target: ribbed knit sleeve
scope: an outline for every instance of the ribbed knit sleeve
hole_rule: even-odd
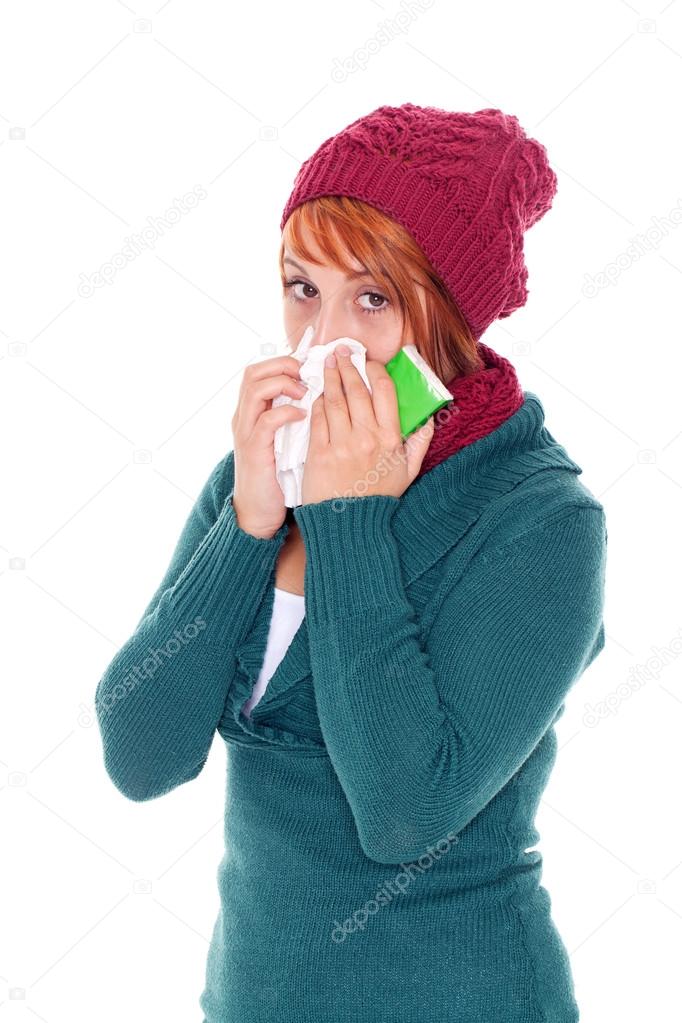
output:
[[[385,494],[346,499],[340,512],[332,500],[301,506],[294,513],[306,546],[305,599],[312,672],[320,724],[328,752],[356,822],[360,843],[367,856],[382,863],[398,863],[416,858],[441,839],[464,829],[520,768],[554,720],[571,686],[604,646],[603,609],[607,537],[603,509],[589,506],[569,508],[565,517],[530,526],[510,544],[474,558],[464,575],[446,591],[437,616],[425,637],[404,589],[392,521],[399,500]]]
[[[231,500],[232,490],[221,494],[224,465],[222,460],[212,471],[190,513],[162,581],[135,630],[111,661],[96,688],[95,707],[103,745],[105,769],[118,789],[131,800],[152,799],[197,776],[206,761],[236,668],[236,648],[249,631],[288,529],[286,522],[271,539],[259,539],[239,528]]]

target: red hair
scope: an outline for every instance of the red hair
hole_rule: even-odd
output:
[[[304,231],[312,238],[323,255],[330,264],[349,274],[354,268],[350,263],[349,253],[366,268],[400,311],[403,325],[402,343],[414,343],[418,351],[443,382],[448,384],[454,377],[468,375],[485,367],[477,349],[477,344],[454,299],[412,236],[397,222],[374,207],[354,198],[333,195],[310,199],[294,209],[284,226],[279,256],[280,274],[284,283],[286,276],[283,264],[285,242],[292,254],[320,266],[303,242]],[[418,287],[423,288],[426,308],[423,312]]]

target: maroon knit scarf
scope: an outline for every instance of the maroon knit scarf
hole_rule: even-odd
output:
[[[524,402],[524,394],[514,367],[511,362],[478,340],[477,349],[485,367],[467,376],[456,377],[445,385],[455,399],[436,413],[434,433],[416,479],[465,446],[493,431],[516,412]]]

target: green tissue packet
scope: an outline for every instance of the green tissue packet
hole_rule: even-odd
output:
[[[385,368],[393,380],[396,389],[402,438],[403,440],[427,421],[432,414],[453,400],[450,392],[422,357],[412,343],[402,347],[396,355],[385,364]]]

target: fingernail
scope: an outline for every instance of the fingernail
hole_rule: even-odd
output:
[[[336,363],[335,353],[330,353],[325,360],[325,365],[330,368],[335,367]]]
[[[350,352],[349,348],[345,345],[340,345],[334,350],[339,354],[343,356],[349,356]]]

